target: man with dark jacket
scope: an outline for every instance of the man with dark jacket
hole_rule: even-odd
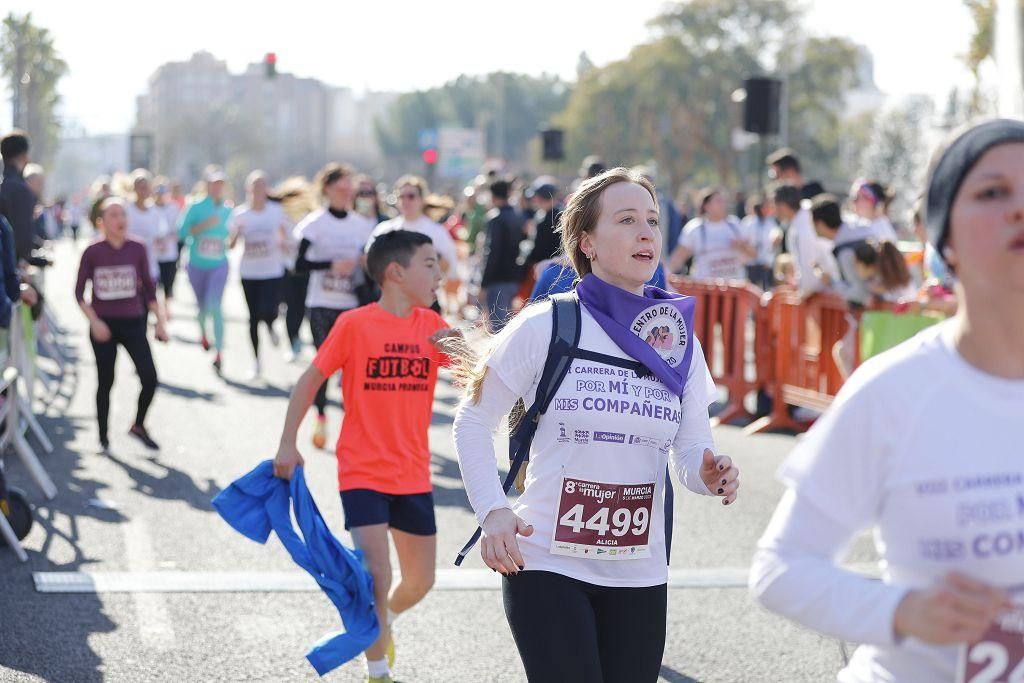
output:
[[[37,198],[25,181],[22,174],[24,167],[28,164],[29,140],[21,130],[15,130],[0,139],[0,155],[3,161],[3,181],[0,187],[0,214],[6,218],[13,230],[16,252],[19,259],[28,260],[35,244],[34,215]]]
[[[560,235],[555,232],[563,208],[556,203],[557,190],[556,186],[550,183],[542,183],[534,186],[529,192],[537,210],[534,216],[536,231],[532,250],[526,259],[526,266],[532,266],[555,257],[560,248]]]
[[[524,218],[508,204],[512,184],[504,180],[496,180],[489,186],[494,208],[488,214],[487,228],[481,286],[486,292],[486,300],[488,329],[493,333],[500,332],[511,316],[511,303],[518,291],[522,275],[522,267],[517,261],[521,242],[524,238]]]
[[[802,174],[801,163],[795,152],[789,148],[780,148],[766,158],[766,163],[769,167],[771,179],[777,183],[793,185],[800,193],[800,199],[811,199],[825,191],[821,183],[815,180],[805,180]]]

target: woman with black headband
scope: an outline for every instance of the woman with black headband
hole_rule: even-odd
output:
[[[750,579],[753,594],[765,607],[826,635],[861,645],[838,676],[841,682],[881,681],[1016,681],[1024,678],[1024,452],[1020,446],[1024,413],[1024,121],[990,120],[957,133],[936,155],[929,176],[925,211],[929,240],[956,274],[957,316],[868,361],[852,375],[828,411],[782,466],[779,477],[789,487],[759,544]],[[836,562],[859,532],[872,528],[882,576],[880,582],[841,568]]]

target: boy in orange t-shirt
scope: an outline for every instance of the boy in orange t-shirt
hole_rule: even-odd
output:
[[[430,477],[428,436],[438,364],[447,360],[437,347],[443,339],[456,333],[430,308],[442,279],[438,257],[429,236],[400,229],[378,236],[371,245],[365,262],[370,275],[382,287],[381,301],[342,314],[293,391],[274,468],[276,476],[289,479],[295,466],[304,464],[295,444],[298,427],[322,382],[341,369],[344,404],[347,408],[337,445],[338,479],[346,525],[374,580],[375,599],[382,630],[379,638],[366,652],[370,681],[390,681],[389,661],[394,657],[389,622],[421,600],[433,584],[436,558],[436,530]],[[388,537],[389,529],[400,563],[402,579],[389,594],[392,578]]]

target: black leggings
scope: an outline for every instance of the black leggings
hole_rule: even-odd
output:
[[[297,274],[290,272],[284,277],[284,300],[287,308],[286,317],[286,328],[290,342],[294,345],[300,338],[300,329],[306,312],[305,305],[305,299],[307,294],[309,279],[309,274]]]
[[[249,328],[250,338],[254,353],[258,360],[259,354],[259,345],[258,326],[261,321],[269,328],[277,318],[282,278],[260,279],[243,279],[241,281],[245,298],[249,312]]]
[[[503,579],[503,598],[506,615],[530,683],[654,683],[659,676],[666,637],[667,585],[639,588],[598,586],[547,571],[524,571]]]
[[[96,399],[98,424],[100,438],[105,440],[107,436],[110,399],[110,394],[114,381],[117,351],[118,344],[125,348],[136,368],[141,384],[135,424],[142,426],[156,391],[158,380],[156,371],[147,337],[147,316],[142,317],[122,319],[103,319],[111,332],[111,340],[104,342],[98,342],[90,336],[90,340],[95,354],[98,378],[98,383]]]
[[[309,309],[309,320],[315,348],[319,349],[325,341],[338,317],[346,311],[335,309],[314,307]],[[324,415],[326,406],[326,391],[329,378],[320,386],[315,398],[315,404],[319,415]]]
[[[173,298],[173,290],[174,284],[178,270],[178,260],[175,261],[161,262],[157,265],[159,266],[160,284],[166,298]]]

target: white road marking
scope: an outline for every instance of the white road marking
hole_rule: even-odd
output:
[[[35,572],[33,576],[37,592],[52,593],[127,593],[140,594],[222,592],[313,592],[319,589],[314,579],[303,571],[274,572],[198,572],[176,571],[131,571],[125,572]],[[725,567],[702,569],[673,569],[669,570],[668,587],[675,589],[744,588],[747,584],[747,569]],[[434,591],[500,590],[500,575],[485,569],[439,569],[437,573]],[[874,565],[849,565],[847,568],[871,576],[878,576]]]
[[[141,641],[145,646],[160,651],[167,651],[175,648],[175,634],[165,597],[151,591],[131,591]],[[148,528],[141,519],[135,518],[123,526],[127,565],[129,569],[128,575],[144,575],[152,573],[157,567],[155,556]]]

